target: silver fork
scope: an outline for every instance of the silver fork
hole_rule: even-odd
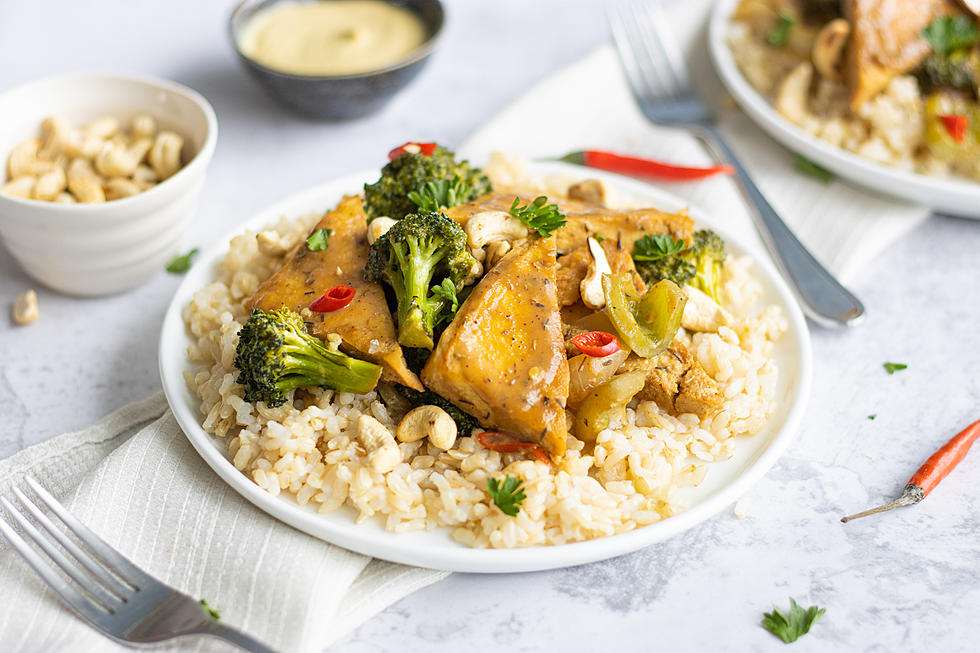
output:
[[[275,653],[272,649],[242,632],[218,622],[206,613],[202,603],[166,585],[142,571],[84,525],[32,478],[25,477],[26,482],[51,514],[45,512],[17,487],[12,488],[20,507],[5,498],[0,499],[6,511],[21,528],[24,538],[0,515],[0,532],[52,589],[80,616],[100,631],[114,639],[130,644],[150,644],[185,635],[206,635],[218,638],[255,653]],[[25,541],[25,537],[48,556],[47,560]],[[57,573],[55,564],[74,584]],[[58,518],[66,529],[59,528],[52,517]],[[83,547],[64,531],[71,533]]]
[[[716,158],[727,161],[734,166],[736,183],[748,203],[763,240],[783,273],[790,281],[805,313],[818,323],[853,325],[864,316],[863,304],[833,277],[800,242],[762,194],[718,130],[709,109],[693,92],[681,52],[669,29],[669,23],[658,0],[650,2],[611,5],[608,12],[613,38],[633,93],[644,116],[657,125],[685,127],[701,139]]]

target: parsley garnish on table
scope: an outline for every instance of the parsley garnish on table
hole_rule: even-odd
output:
[[[816,179],[826,184],[833,180],[833,174],[822,167],[806,158],[801,155],[797,154],[795,158],[795,168],[800,172]]]
[[[502,482],[497,479],[492,477],[488,478],[488,491],[495,505],[508,516],[515,516],[519,513],[520,507],[526,497],[523,488],[523,482],[509,475],[508,474]]]
[[[877,414],[871,414],[867,416],[868,421],[869,420],[875,420],[877,416]]]
[[[761,623],[762,627],[787,644],[795,641],[810,630],[811,626],[825,614],[825,609],[812,606],[805,610],[799,606],[794,599],[790,598],[791,607],[788,617],[784,615],[774,605],[772,613],[765,613]]]
[[[187,254],[175,256],[166,267],[166,271],[173,274],[182,274],[188,271],[191,266],[192,258],[199,252],[198,248],[193,248]]]
[[[655,261],[678,253],[688,247],[683,239],[675,239],[671,236],[666,234],[649,234],[637,240],[634,245],[633,256],[634,260],[639,261]]]
[[[884,370],[890,375],[894,374],[895,372],[907,369],[907,364],[902,363],[885,362],[883,365]]]
[[[205,612],[212,618],[216,620],[220,620],[220,613],[215,609],[209,605],[206,599],[202,598],[200,601],[200,603]]]
[[[328,246],[328,240],[333,231],[328,228],[319,228],[307,239],[307,246],[310,251],[316,251],[325,250]]]
[[[923,29],[922,35],[929,43],[937,54],[944,55],[957,50],[970,47],[980,42],[980,30],[972,19],[965,16],[945,16],[933,19],[927,27]]]
[[[543,237],[547,236],[567,223],[565,215],[560,212],[557,204],[547,204],[548,198],[542,195],[523,207],[519,207],[520,197],[515,197],[514,201],[509,210],[510,215],[516,218]]]

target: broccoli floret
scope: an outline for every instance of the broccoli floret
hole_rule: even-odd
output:
[[[430,390],[421,392],[399,385],[396,390],[415,407],[425,405],[435,405],[447,412],[456,424],[460,436],[469,436],[473,429],[480,428],[478,420],[474,417],[466,413],[446,399]]]
[[[408,214],[372,244],[364,273],[365,279],[373,281],[385,281],[393,289],[397,302],[398,342],[404,346],[433,349],[433,332],[437,321],[452,310],[452,298],[447,296],[447,286],[457,292],[463,288],[463,283],[475,264],[475,260],[469,253],[466,246],[466,235],[457,223],[443,214],[431,213]]]
[[[492,188],[490,181],[479,168],[474,168],[466,161],[456,162],[453,152],[438,146],[430,155],[408,152],[397,157],[382,168],[381,178],[375,184],[364,184],[364,204],[369,220],[383,215],[398,220],[419,209],[408,195],[421,189],[428,182],[458,179],[469,188],[469,193],[457,199],[461,204],[490,192]]]
[[[635,242],[633,253],[636,270],[647,285],[652,285],[664,279],[668,279],[679,285],[689,285],[697,288],[712,297],[720,305],[720,287],[724,262],[726,257],[725,245],[721,237],[711,230],[700,230],[694,233],[691,243],[687,244],[682,240],[676,240],[668,235],[647,235]]]
[[[255,308],[238,333],[239,340],[234,363],[239,372],[237,381],[244,386],[246,401],[264,401],[271,408],[285,403],[285,394],[294,389],[315,386],[330,388],[342,392],[364,394],[374,389],[382,370],[378,365],[350,357],[338,351],[328,349],[321,340],[309,334],[301,317],[289,308],[265,312]]]
[[[978,86],[980,82],[980,52],[974,49],[969,51],[958,50],[948,54],[932,53],[927,57],[916,71],[916,75],[924,92],[932,92],[938,90],[957,90],[976,98]]]

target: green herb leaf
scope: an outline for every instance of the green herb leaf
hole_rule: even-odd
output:
[[[210,606],[206,600],[206,599],[201,598],[200,603],[206,613],[211,617],[216,620],[220,620],[220,614],[217,610]]]
[[[455,206],[464,202],[472,192],[472,187],[461,180],[459,176],[454,176],[452,180],[444,179],[437,181],[430,181],[424,184],[421,188],[414,192],[408,193],[408,197],[424,212],[437,212],[441,209]]]
[[[907,369],[907,364],[901,363],[884,362],[883,366],[886,372],[891,375],[898,371]]]
[[[444,313],[436,320],[436,325],[451,322],[459,307],[459,302],[455,285],[449,278],[445,278],[440,285],[433,286],[431,289],[431,295],[436,298],[441,299],[450,306],[449,312]]]
[[[526,498],[523,488],[523,482],[507,474],[502,483],[497,479],[492,477],[488,478],[488,492],[497,507],[508,516],[516,516],[519,512],[520,506]]]
[[[767,33],[766,38],[767,42],[774,47],[782,48],[788,41],[792,28],[796,21],[790,16],[784,13],[780,12],[778,16],[778,24]]]
[[[198,248],[194,248],[185,254],[174,257],[165,268],[167,272],[175,274],[182,274],[187,272],[191,266],[192,258],[199,252]]]
[[[675,239],[671,236],[667,234],[663,234],[649,235],[649,234],[634,242],[633,257],[635,261],[653,261],[674,255],[684,250],[687,246],[683,239]]]
[[[868,421],[869,420],[875,420],[877,416],[877,414],[871,414],[867,416]]]
[[[801,155],[797,154],[795,158],[795,168],[800,172],[815,178],[826,184],[833,180],[834,177],[832,173]]]
[[[605,238],[595,233],[592,237],[596,240],[597,243],[602,243],[605,239]]]
[[[313,234],[306,240],[309,251],[318,251],[327,249],[328,245],[328,240],[333,231],[328,228],[320,228],[313,232]]]
[[[540,196],[526,205],[519,208],[520,198],[516,196],[509,211],[511,215],[538,233],[539,236],[546,237],[554,231],[567,223],[565,215],[560,212],[557,204],[547,204],[548,198],[544,196]]]
[[[933,19],[927,27],[923,29],[922,35],[929,43],[937,54],[944,55],[957,50],[970,47],[980,42],[980,30],[972,19],[965,16],[944,16]]]
[[[825,614],[825,609],[812,606],[805,610],[798,605],[794,599],[790,598],[791,607],[789,617],[784,616],[774,605],[773,613],[764,613],[764,617],[761,623],[762,627],[786,643],[790,643],[795,641],[810,630],[811,626]]]

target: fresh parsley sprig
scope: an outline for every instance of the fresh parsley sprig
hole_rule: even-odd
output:
[[[908,365],[903,363],[886,362],[882,364],[884,369],[889,375],[893,375],[895,372],[907,369]]]
[[[199,252],[198,248],[194,248],[185,254],[176,256],[171,260],[165,268],[167,272],[174,274],[182,274],[188,271],[191,266],[192,258]]]
[[[433,286],[431,289],[431,296],[441,299],[450,306],[449,310],[441,314],[436,323],[436,326],[444,322],[451,322],[459,307],[459,302],[455,285],[449,278],[445,278],[440,285]]]
[[[523,482],[508,474],[502,482],[497,479],[492,477],[488,478],[488,491],[495,505],[508,516],[516,516],[519,512],[521,505],[526,498],[523,488]]]
[[[980,30],[972,19],[965,16],[945,16],[934,18],[922,32],[922,36],[927,40],[937,54],[944,55],[957,50],[970,47],[980,42]]]
[[[446,179],[426,182],[421,188],[407,195],[423,212],[436,212],[443,208],[451,207],[463,203],[472,192],[472,187],[461,180],[459,176],[455,176],[452,180]]]
[[[832,173],[812,161],[801,155],[797,154],[795,158],[795,167],[797,171],[812,177],[826,184],[830,183],[834,177]]]
[[[328,228],[320,228],[313,232],[313,234],[306,240],[309,251],[316,251],[325,250],[328,246],[328,242],[329,238],[332,233],[332,230]]]
[[[810,630],[811,626],[825,614],[825,609],[812,606],[805,610],[799,606],[794,599],[790,598],[791,608],[788,617],[784,615],[774,606],[772,613],[764,613],[764,617],[761,623],[762,627],[787,644],[795,641]]]
[[[558,205],[553,203],[548,204],[548,198],[542,195],[524,206],[519,206],[520,198],[516,196],[509,210],[510,215],[516,218],[544,238],[567,223],[566,216],[560,212]]]
[[[780,12],[778,16],[778,23],[767,33],[766,38],[767,42],[774,47],[782,47],[788,42],[791,31],[796,21],[790,16],[784,13]]]
[[[668,234],[649,234],[637,240],[634,244],[633,257],[635,261],[654,261],[674,255],[684,250],[688,246],[683,239],[675,239]]]

